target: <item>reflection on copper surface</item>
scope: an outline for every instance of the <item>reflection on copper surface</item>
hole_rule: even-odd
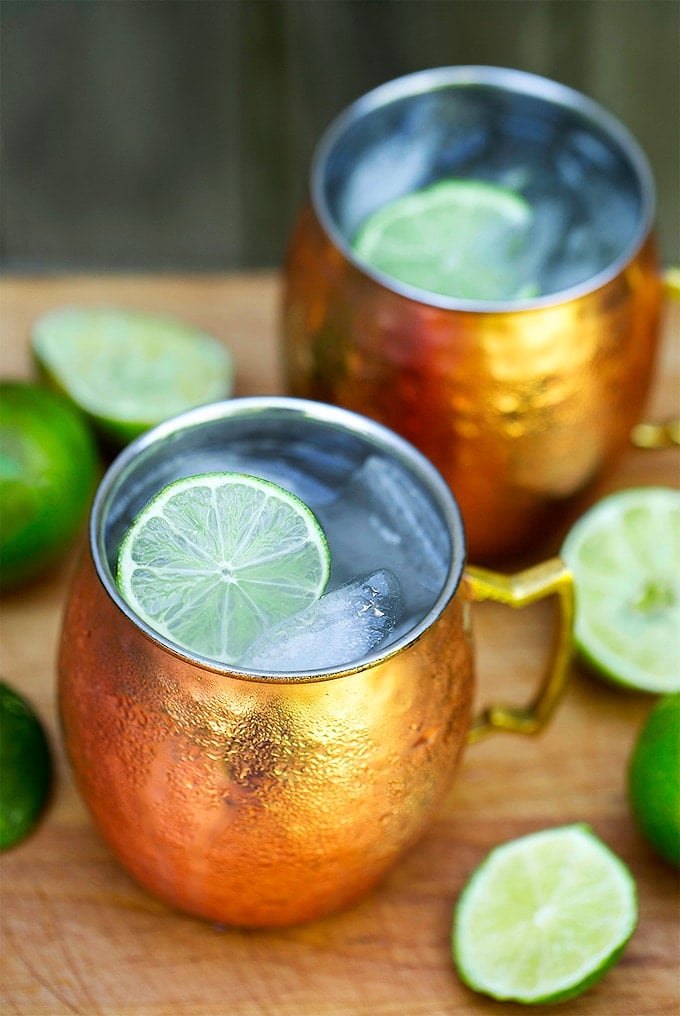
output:
[[[308,683],[247,680],[228,673],[214,673],[176,657],[133,626],[105,593],[88,558],[78,574],[65,618],[60,663],[60,704],[66,748],[81,792],[97,826],[123,865],[146,887],[175,906],[202,917],[236,925],[263,926],[299,922],[339,908],[367,891],[426,829],[451,781],[469,728],[473,681],[471,642],[463,629],[463,593],[456,595],[439,619],[411,646],[379,664],[331,680]]]
[[[639,422],[649,389],[658,341],[662,286],[654,239],[650,237],[629,265],[605,286],[562,303],[522,310],[485,313],[437,308],[393,292],[360,271],[336,249],[308,204],[300,213],[287,258],[283,316],[285,366],[289,393],[338,404],[370,416],[400,433],[423,451],[445,476],[462,509],[471,560],[478,563],[521,552],[554,522],[555,516],[613,466],[630,441],[631,429]]]

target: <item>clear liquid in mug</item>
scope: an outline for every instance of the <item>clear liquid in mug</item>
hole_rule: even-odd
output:
[[[248,437],[230,441],[227,446],[181,452],[172,459],[166,457],[154,466],[155,475],[144,474],[145,495],[141,497],[132,486],[112,523],[120,538],[147,497],[149,486],[159,489],[172,479],[208,472],[239,472],[266,479],[294,493],[314,512],[328,540],[331,557],[331,575],[323,596],[303,611],[280,622],[257,638],[238,661],[227,661],[241,669],[257,672],[309,672],[351,666],[387,649],[418,624],[436,603],[446,581],[451,561],[450,539],[444,521],[421,485],[398,461],[376,449],[357,451],[357,446],[323,446],[319,443]]]
[[[532,96],[515,97],[513,105],[493,88],[477,87],[442,96],[436,91],[412,99],[409,106],[397,100],[391,108],[391,131],[371,136],[372,113],[346,134],[330,158],[340,166],[351,165],[344,182],[327,193],[331,214],[351,247],[368,220],[385,205],[445,180],[481,181],[518,196],[530,206],[531,222],[522,244],[512,252],[513,262],[513,276],[518,279],[517,298],[553,295],[588,282],[613,264],[630,248],[639,227],[642,197],[633,168],[607,136],[569,110],[551,109]],[[466,250],[456,251],[457,261],[465,261]],[[449,241],[454,249],[459,238],[452,234]],[[496,299],[507,299],[507,293],[500,291]],[[420,279],[413,284],[428,289]]]

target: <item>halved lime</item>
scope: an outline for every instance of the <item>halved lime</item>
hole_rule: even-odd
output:
[[[492,850],[473,873],[456,904],[453,929],[453,958],[461,978],[470,988],[498,999],[529,1003],[551,1003],[579,995],[594,983],[616,962],[636,927],[638,915],[636,885],[626,865],[584,824],[574,824],[543,830],[506,843]]]
[[[35,826],[44,807],[50,787],[51,777],[51,763],[48,745],[43,729],[33,709],[25,699],[5,683],[0,680],[0,850],[6,849],[25,837]]]
[[[159,633],[187,650],[219,662],[234,663],[261,632],[314,602],[324,590],[330,573],[330,554],[325,535],[312,511],[290,492],[270,482],[252,476],[234,473],[210,473],[181,478],[169,484],[140,512],[123,539],[119,554],[117,576],[120,591],[133,610]]]
[[[648,692],[661,693],[680,690],[680,491],[663,487],[641,487],[618,491],[597,502],[571,527],[560,552],[573,573],[576,593],[575,639],[578,647],[596,672],[623,686]]]
[[[448,179],[391,201],[372,214],[361,227],[353,243],[354,254],[374,268],[410,285],[445,296],[471,300],[512,300],[537,295],[535,280],[526,277],[527,263],[522,256],[527,251],[533,217],[531,206],[517,193],[485,181],[466,179]]]
[[[48,312],[35,323],[32,335],[33,354],[43,376],[58,389],[66,393],[91,419],[102,433],[116,444],[124,444],[151,426],[192,407],[228,397],[232,391],[233,371],[231,354],[223,344],[208,334],[174,319],[153,314],[111,308],[65,307]]]

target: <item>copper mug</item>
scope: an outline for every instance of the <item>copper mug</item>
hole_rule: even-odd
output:
[[[464,531],[456,501],[438,471],[410,444],[375,422],[337,407],[281,397],[236,399],[193,410],[144,434],[120,454],[103,478],[92,509],[89,548],[76,574],[65,612],[59,659],[59,705],[66,749],[81,794],[101,835],[124,867],[153,894],[191,915],[236,926],[269,927],[305,921],[343,908],[369,890],[429,826],[452,779],[464,745],[496,729],[534,734],[549,719],[562,691],[569,667],[573,602],[571,575],[559,558],[510,577],[466,566]],[[429,609],[387,647],[350,664],[297,672],[253,672],[229,667],[191,653],[157,634],[132,612],[117,590],[113,570],[121,535],[137,510],[169,480],[205,469],[233,468],[233,452],[247,446],[253,472],[278,479],[281,465],[298,475],[316,471],[319,454],[323,473],[334,478],[376,453],[397,465],[428,502],[449,546],[441,562],[442,584]],[[553,646],[534,701],[523,707],[498,706],[472,717],[474,670],[469,613],[472,600],[491,599],[517,606],[554,594],[557,605]],[[322,518],[312,485],[307,499]]]
[[[327,401],[369,415],[406,437],[431,459],[448,481],[461,508],[473,560],[492,562],[528,551],[543,536],[550,537],[629,446],[632,428],[639,422],[650,386],[658,341],[662,286],[653,227],[655,199],[653,178],[645,156],[627,130],[598,104],[559,83],[518,71],[494,67],[450,67],[422,71],[388,83],[361,97],[332,123],[320,141],[312,162],[309,195],[294,227],[286,259],[282,327],[287,388],[293,395]],[[467,155],[486,145],[476,164],[502,162],[510,178],[520,180],[527,152],[546,172],[536,172],[528,187],[538,191],[551,171],[552,149],[564,138],[564,178],[581,173],[572,201],[599,186],[590,211],[622,226],[602,263],[586,279],[540,296],[507,303],[456,300],[401,283],[357,260],[350,243],[359,223],[386,201],[445,177],[465,175]]]

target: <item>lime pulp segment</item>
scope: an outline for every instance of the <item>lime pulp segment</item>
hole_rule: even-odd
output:
[[[638,690],[659,693],[680,691],[680,491],[659,487],[643,487],[619,491],[599,501],[575,523],[562,546],[562,555],[573,573],[576,591],[575,639],[579,648],[596,670],[616,682]]]
[[[356,256],[374,268],[404,283],[441,295],[463,299],[499,301],[529,298],[539,293],[527,259],[533,215],[531,207],[520,194],[482,180],[448,179],[403,196],[380,207],[361,226],[352,245]]]
[[[617,959],[637,924],[637,896],[634,882],[627,867],[586,825],[576,824],[549,829],[525,836],[495,848],[476,870],[462,892],[455,909],[453,935],[453,958],[463,981],[473,989],[499,999],[528,1003],[551,1002],[578,995],[602,976]]]
[[[65,307],[51,311],[38,320],[33,330],[32,349],[38,365],[55,386],[64,391],[81,409],[115,434],[117,429],[130,436],[191,407],[228,397],[232,390],[232,357],[227,348],[212,336],[174,319],[153,314],[109,308]]]
[[[121,594],[137,614],[162,636],[192,652],[222,663],[236,663],[248,645],[265,630],[317,600],[326,586],[330,571],[330,556],[326,538],[314,514],[296,496],[271,482],[243,474],[213,473],[178,479],[163,489],[139,514],[121,542],[117,574]]]

